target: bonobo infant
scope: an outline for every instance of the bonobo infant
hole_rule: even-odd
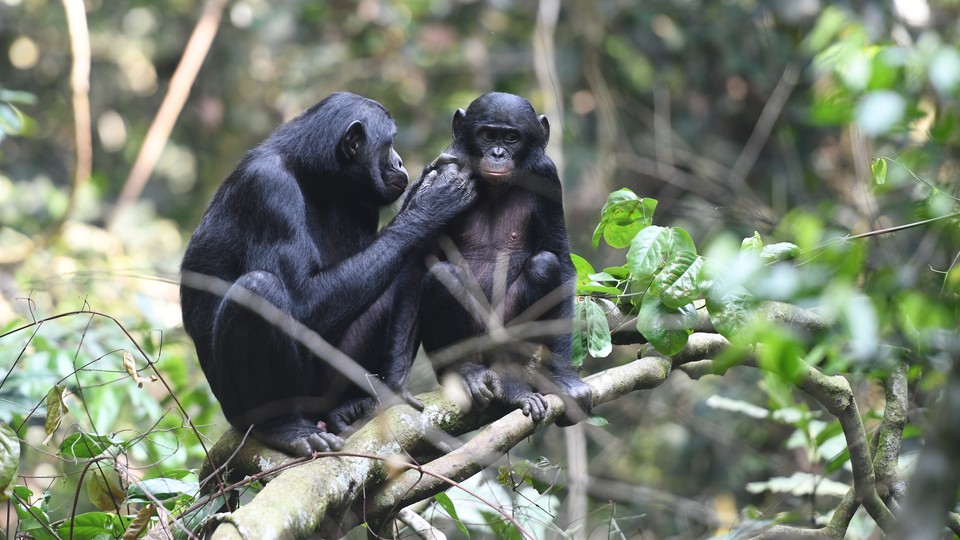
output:
[[[478,198],[475,204],[449,222],[425,266],[420,258],[413,259],[399,279],[397,302],[388,335],[391,356],[412,359],[421,341],[440,377],[454,371],[462,380],[474,404],[482,410],[495,400],[519,408],[535,421],[543,420],[548,405],[542,394],[557,393],[565,400],[566,415],[557,423],[568,426],[584,418],[592,409],[592,392],[572,367],[572,317],[576,274],[569,253],[557,169],[545,152],[550,126],[545,116],[538,116],[526,98],[504,93],[487,93],[454,114],[452,143],[440,160],[446,162],[454,156],[477,183]],[[506,339],[494,339],[506,327],[509,332],[526,327],[527,340],[512,334]]]
[[[397,127],[385,108],[377,102],[346,92],[329,96],[277,130],[244,157],[216,193],[188,245],[182,264],[181,298],[184,326],[195,343],[201,366],[230,423],[241,432],[252,426],[252,436],[279,450],[300,455],[341,449],[343,441],[337,434],[364,412],[358,405],[369,392],[349,383],[335,366],[311,353],[287,332],[241,304],[251,293],[285,312],[357,361],[369,373],[379,374],[390,388],[416,403],[405,387],[409,359],[387,357],[385,339],[396,276],[411,257],[421,257],[447,222],[474,202],[476,196],[473,184],[456,167],[441,160],[422,177],[393,221],[378,234],[380,209],[401,197],[409,178],[393,145]],[[206,275],[233,284],[222,297],[202,287]]]

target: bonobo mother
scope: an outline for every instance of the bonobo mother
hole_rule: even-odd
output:
[[[406,398],[413,398],[405,386],[409,365],[392,365],[382,342],[392,296],[386,293],[406,260],[424,250],[450,220],[475,201],[474,184],[453,165],[443,160],[431,167],[394,220],[378,234],[379,212],[403,193],[409,178],[392,143],[398,129],[386,109],[375,101],[347,93],[333,94],[282,126],[244,157],[218,190],[189,242],[182,265],[184,281],[180,291],[184,326],[195,343],[201,366],[230,423],[240,431],[252,426],[252,436],[271,447],[298,455],[341,449],[343,440],[336,435],[360,413],[354,403],[368,394],[347,381],[332,364],[317,357],[283,331],[239,303],[247,291],[261,297],[326,339]],[[197,274],[215,277],[233,284],[223,297],[190,285]]]

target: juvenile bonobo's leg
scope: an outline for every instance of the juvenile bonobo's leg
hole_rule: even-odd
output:
[[[476,350],[467,351],[449,363],[440,362],[432,353],[468,338],[484,334],[487,330],[484,323],[487,319],[485,309],[475,295],[470,293],[466,273],[463,269],[449,262],[436,262],[425,274],[422,281],[422,337],[424,346],[431,358],[438,375],[447,372],[453,363],[473,402],[482,410],[488,406],[493,399],[499,399],[502,395],[502,387],[496,374],[483,365],[463,360],[463,357],[476,355]]]
[[[314,451],[336,451],[342,447],[342,440],[301,415],[296,396],[305,397],[317,386],[310,373],[302,364],[303,352],[285,332],[269,323],[249,308],[266,302],[289,313],[290,302],[286,290],[278,277],[266,271],[254,271],[241,276],[231,287],[222,300],[215,317],[213,332],[215,371],[221,375],[216,383],[230,390],[220,393],[224,414],[240,431],[253,424],[251,435],[267,444],[297,455],[309,455]]]
[[[566,292],[562,290],[561,267],[557,256],[551,252],[545,251],[540,251],[530,257],[525,261],[520,273],[508,289],[501,308],[504,322],[510,322],[519,317],[515,322],[523,322],[533,320],[539,320],[545,313],[556,310],[563,300]],[[537,301],[544,299],[541,305],[537,306],[536,312],[529,311]]]
[[[542,360],[546,368],[541,371],[533,386],[541,392],[558,394],[564,401],[566,413],[556,423],[561,426],[572,425],[588,417],[592,407],[592,392],[590,386],[582,381],[571,364],[572,348],[572,286],[565,283],[562,277],[562,264],[553,252],[541,251],[527,259],[519,276],[511,285],[504,301],[504,319],[515,323],[536,320],[565,321],[570,323],[568,328],[543,341],[549,348]]]

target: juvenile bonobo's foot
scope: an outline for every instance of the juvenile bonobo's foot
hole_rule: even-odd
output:
[[[593,402],[593,396],[592,387],[578,378],[573,377],[568,380],[558,380],[554,382],[558,387],[558,393],[565,405],[565,414],[556,422],[558,426],[564,427],[573,425],[589,417],[592,410]]]
[[[531,418],[534,422],[538,423],[542,421],[545,416],[548,409],[548,404],[545,398],[542,394],[534,392],[522,394],[513,400],[513,404],[517,405],[523,414]]]
[[[309,457],[315,452],[336,452],[343,448],[343,439],[327,431],[316,423],[299,416],[293,416],[281,419],[277,419],[255,425],[250,434],[260,442],[283,452],[301,457]]]
[[[478,364],[468,363],[459,368],[458,372],[472,400],[479,410],[483,410],[487,408],[494,399],[502,400],[503,394],[503,387],[500,379],[498,375],[486,367]]]

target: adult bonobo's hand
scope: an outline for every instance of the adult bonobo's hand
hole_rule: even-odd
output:
[[[461,169],[457,157],[451,154],[440,154],[433,162],[426,167],[417,183],[411,190],[404,207],[409,210],[422,215],[438,225],[442,225],[472,205],[477,199],[476,185],[468,171]]]

